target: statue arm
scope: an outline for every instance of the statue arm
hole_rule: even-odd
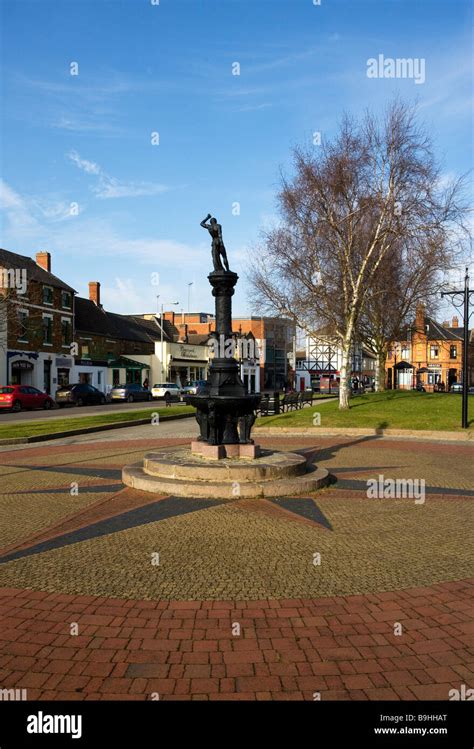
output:
[[[200,226],[207,229],[210,228],[210,225],[206,224],[206,222],[210,217],[211,219],[211,214],[209,214],[201,221]]]

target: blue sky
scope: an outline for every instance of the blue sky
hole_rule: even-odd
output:
[[[465,0],[321,0],[319,7],[310,0],[161,0],[157,6],[146,0],[2,0],[2,56],[3,140],[1,156],[2,188],[2,247],[24,255],[47,249],[53,254],[53,271],[85,295],[88,280],[101,280],[104,306],[121,313],[153,311],[158,303],[178,300],[186,311],[191,280],[191,310],[214,310],[206,275],[211,269],[209,237],[198,224],[209,211],[221,221],[231,267],[241,275],[234,302],[234,314],[252,314],[252,291],[242,277],[250,261],[249,250],[262,228],[275,222],[275,201],[280,169],[290,170],[292,146],[309,143],[315,130],[330,139],[344,110],[360,115],[367,106],[378,111],[396,94],[419,103],[420,115],[430,128],[445,177],[459,175],[472,167],[472,110],[471,3]],[[378,56],[425,59],[426,81],[420,85],[412,79],[368,79],[367,59]],[[159,132],[159,145],[151,145],[151,133]],[[240,63],[240,75],[231,75],[234,62]],[[74,61],[79,65],[78,76],[69,74]],[[233,215],[233,204],[239,202],[241,215]],[[78,204],[79,215],[71,215],[71,204]]]

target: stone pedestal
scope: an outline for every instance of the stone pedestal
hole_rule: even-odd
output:
[[[239,444],[241,443],[229,444],[211,445],[202,441],[193,441],[191,444],[191,454],[198,455],[213,460],[221,460],[225,458],[242,458],[253,459],[260,456],[261,452],[259,445],[251,444]]]
[[[180,497],[202,497],[234,500],[239,498],[292,496],[312,492],[329,483],[329,475],[327,470],[308,464],[304,456],[294,453],[283,453],[266,450],[250,459],[240,456],[224,456],[223,451],[233,451],[237,446],[210,446],[197,442],[193,446],[202,446],[202,454],[193,454],[189,449],[181,448],[146,454],[144,462],[123,468],[122,479],[126,485],[140,490]],[[239,447],[259,449],[255,445]],[[210,449],[210,460],[207,453]]]

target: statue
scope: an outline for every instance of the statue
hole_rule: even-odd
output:
[[[212,256],[214,268],[214,271],[225,271],[221,261],[221,255],[224,262],[225,270],[229,272],[229,266],[225,247],[222,236],[222,228],[215,218],[208,214],[204,220],[199,224],[204,228],[208,230],[212,238]],[[211,219],[209,225],[205,222]]]

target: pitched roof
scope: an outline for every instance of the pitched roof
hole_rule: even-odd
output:
[[[160,339],[160,328],[156,321],[108,312],[87,298],[75,297],[75,324],[76,330],[89,333],[127,340],[146,342],[153,342]],[[169,340],[166,331],[164,325],[164,340]]]
[[[445,327],[429,317],[425,317],[425,328],[427,331],[428,340],[462,340],[463,338],[464,331],[463,327],[451,328],[453,327]]]
[[[59,288],[75,293],[75,289],[70,286],[53,274],[47,271],[35,262],[33,258],[8,251],[4,249],[0,249],[0,267],[16,269],[26,269],[28,280],[31,280]]]

